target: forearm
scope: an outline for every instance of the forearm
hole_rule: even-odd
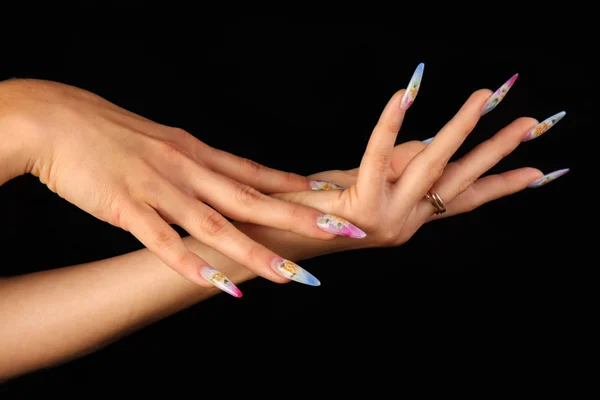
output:
[[[204,288],[193,284],[163,264],[149,251],[141,250],[121,256],[96,262],[10,278],[0,281],[0,380],[5,378],[66,361],[92,351],[142,327],[220,292],[217,288]],[[186,238],[187,246],[238,283],[253,277],[248,271],[194,240]]]
[[[93,351],[145,326],[221,292],[215,288],[205,288],[197,286],[167,267],[146,249],[124,255],[91,263],[52,270],[0,280],[0,379],[11,377],[43,367],[61,363]],[[295,234],[275,231],[268,228],[239,224],[240,229],[288,259],[296,261],[331,251],[340,246],[336,240],[328,241],[301,238]],[[251,272],[188,236],[186,245],[237,284],[255,277]]]

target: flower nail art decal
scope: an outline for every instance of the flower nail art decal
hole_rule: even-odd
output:
[[[317,224],[322,230],[339,235],[354,238],[364,238],[367,234],[361,230],[348,221],[340,217],[335,216],[328,214],[321,216],[317,218]]]
[[[312,286],[320,286],[320,281],[311,274],[296,264],[288,260],[279,257],[275,257],[271,262],[271,268],[276,272],[282,276],[286,278],[294,281]]]
[[[424,144],[428,144],[435,138],[433,137],[430,138],[422,141]]]
[[[423,74],[424,70],[424,63],[420,63],[417,67],[407,87],[404,95],[401,102],[401,109],[406,110],[412,105],[418,93],[420,87]]]
[[[309,182],[311,189],[316,191],[333,190],[335,189],[340,190],[345,190],[347,189],[343,187],[327,181],[319,180],[314,180]]]
[[[242,292],[238,289],[236,285],[223,274],[217,270],[209,266],[205,266],[200,269],[200,273],[203,278],[211,283],[223,291],[237,298],[242,297]]]
[[[534,139],[540,136],[546,132],[566,115],[565,111],[556,114],[548,118],[531,129],[524,137],[523,142],[529,141]]]
[[[545,175],[539,179],[531,183],[528,187],[529,188],[537,188],[541,186],[543,186],[549,183],[554,180],[555,180],[569,172],[569,171],[568,167],[567,169],[561,169]]]
[[[482,116],[488,113],[496,107],[500,103],[511,88],[516,80],[520,74],[515,74],[495,92],[485,104],[482,109],[481,114]]]

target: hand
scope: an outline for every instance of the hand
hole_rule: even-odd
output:
[[[220,212],[235,220],[273,227],[318,239],[332,239],[336,235],[318,228],[317,220],[321,214],[317,210],[273,198],[261,193],[310,190],[310,181],[305,177],[274,170],[210,147],[183,130],[159,124],[127,111],[89,92],[69,86],[51,82],[31,80],[4,81],[0,86],[1,116],[3,132],[15,132],[14,137],[25,137],[24,132],[29,133],[35,149],[21,165],[21,173],[30,172],[60,196],[103,221],[131,232],[166,264],[193,282],[205,286],[227,281],[204,261],[188,249],[170,223],[178,224],[197,239],[261,276],[277,282],[286,281],[275,269],[280,258],[270,250],[254,241],[235,228]],[[3,176],[0,184],[13,176]]]
[[[479,90],[471,96],[456,115],[435,137],[428,145],[422,142],[408,142],[394,147],[395,140],[405,115],[405,109],[401,106],[406,92],[402,90],[394,95],[385,108],[373,132],[359,168],[347,171],[329,171],[311,175],[311,179],[327,181],[342,186],[346,190],[327,190],[319,192],[308,192],[277,194],[278,198],[311,206],[324,212],[339,215],[360,226],[367,232],[367,238],[362,241],[347,241],[341,249],[382,246],[396,246],[407,242],[424,223],[470,211],[490,201],[515,193],[529,186],[536,187],[564,174],[567,170],[562,170],[542,177],[543,173],[533,168],[524,168],[480,178],[485,173],[511,152],[523,141],[537,137],[565,115],[560,113],[539,124],[533,118],[519,118],[457,161],[449,163],[450,159],[476,125],[481,116],[491,110],[487,104],[498,105],[497,96],[488,90]],[[434,214],[435,209],[425,196],[429,190],[438,193],[448,211],[438,215]],[[332,217],[326,222],[341,230],[345,229],[345,221]]]

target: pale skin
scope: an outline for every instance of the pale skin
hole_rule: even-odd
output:
[[[480,90],[473,94],[449,123],[441,129],[434,140],[427,146],[420,142],[410,142],[393,147],[406,112],[398,107],[404,91],[398,92],[391,98],[374,129],[360,167],[349,171],[329,171],[316,174],[309,178],[330,181],[346,187],[346,191],[334,190],[321,192],[303,191],[275,195],[271,197],[307,205],[322,212],[334,213],[358,225],[368,234],[361,240],[338,237],[332,240],[307,237],[256,224],[236,222],[235,227],[257,242],[291,260],[298,261],[321,255],[352,249],[399,245],[407,241],[424,223],[470,211],[492,200],[518,192],[543,175],[540,170],[525,167],[498,175],[480,177],[517,147],[528,130],[538,122],[531,118],[522,118],[513,122],[456,162],[447,162],[476,125],[483,105],[492,93],[488,90]],[[121,256],[88,264],[0,280],[0,339],[0,379],[5,379],[44,367],[58,364],[95,350],[127,334],[220,292],[215,287],[199,287],[168,267],[149,250],[142,250]],[[237,284],[255,278],[257,274],[195,239],[189,237],[182,240],[186,247],[223,272]],[[432,186],[441,195],[449,211],[437,217],[430,203],[422,198]]]

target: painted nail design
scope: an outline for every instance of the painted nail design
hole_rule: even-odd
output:
[[[424,144],[428,144],[435,138],[433,137],[430,138],[422,141]]]
[[[556,114],[548,118],[531,129],[524,137],[523,142],[529,141],[534,139],[540,136],[546,132],[566,115],[565,111]]]
[[[367,234],[361,230],[348,221],[340,217],[335,216],[328,214],[317,217],[317,224],[319,228],[325,231],[339,235],[354,238],[364,238]]]
[[[569,172],[569,171],[568,167],[567,169],[561,169],[545,175],[539,179],[531,183],[528,187],[529,188],[537,188],[541,186],[543,186],[549,183],[554,180],[555,180]]]
[[[237,298],[242,298],[242,293],[232,281],[223,274],[217,270],[209,266],[205,266],[200,269],[200,273],[203,278],[225,292]]]
[[[347,189],[343,187],[327,181],[319,180],[314,180],[309,182],[311,189],[315,191],[334,190],[334,189],[341,190],[345,190]]]
[[[296,264],[288,260],[279,257],[275,257],[271,262],[271,268],[276,272],[282,276],[289,279],[294,281],[312,286],[320,286],[320,281],[311,274]]]
[[[520,74],[515,74],[494,93],[485,104],[481,112],[482,116],[488,113],[496,107],[500,103],[511,88],[516,80]]]
[[[420,87],[423,74],[424,70],[424,63],[420,63],[417,67],[408,85],[405,93],[402,99],[400,108],[403,110],[407,110],[413,103],[418,93]]]

